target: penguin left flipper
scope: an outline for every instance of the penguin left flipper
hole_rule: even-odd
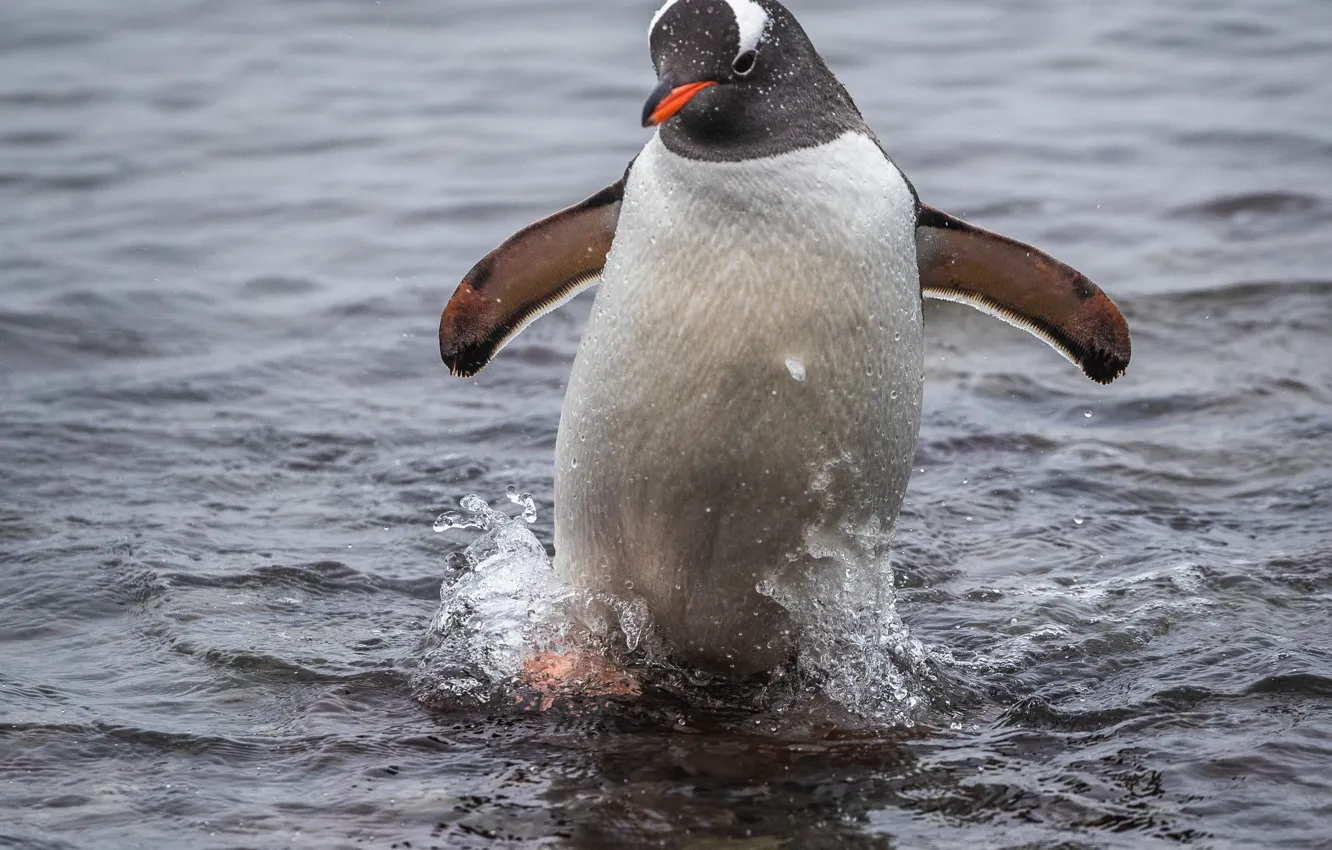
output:
[[[441,357],[453,375],[464,377],[475,375],[517,334],[532,321],[564,303],[598,280],[614,238],[625,186],[623,178],[589,198],[517,232],[480,261],[467,273],[442,313],[439,332]]]
[[[917,258],[922,292],[925,296],[967,304],[1038,336],[1079,367],[1091,380],[1108,384],[1123,374],[1132,355],[1128,325],[1117,307],[1101,289],[1076,270],[1029,245],[977,227],[924,204],[919,211],[916,233]]]

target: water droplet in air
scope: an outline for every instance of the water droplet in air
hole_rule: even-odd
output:
[[[462,508],[466,511],[477,513],[484,513],[489,507],[485,500],[475,494],[469,494],[461,499],[459,503]]]
[[[455,511],[450,511],[440,515],[433,524],[434,531],[441,532],[457,529],[470,528],[479,528],[480,524],[470,517]]]
[[[1075,517],[1073,522],[1077,525],[1081,525],[1084,523],[1084,519],[1080,517]]]
[[[529,524],[535,523],[537,517],[537,513],[534,498],[530,493],[519,493],[516,486],[510,485],[506,491],[506,496],[511,503],[521,506],[523,510],[520,516],[523,520]]]
[[[1091,418],[1093,415],[1093,411],[1091,410],[1086,410],[1083,414],[1085,418]]]
[[[470,493],[459,501],[462,511],[451,511],[441,514],[436,520],[433,527],[436,532],[458,529],[475,528],[487,531],[491,528],[497,515],[481,497]]]

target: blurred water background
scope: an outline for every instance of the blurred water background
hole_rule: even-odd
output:
[[[657,0],[234,0],[6,0],[0,7],[0,848],[412,847],[945,848],[1329,847],[1332,823],[1332,5],[1323,0],[792,2],[791,7],[927,202],[1052,251],[1113,293],[1134,327],[1134,362],[1124,380],[1100,389],[1030,337],[952,304],[928,309],[926,422],[896,546],[899,615],[952,683],[911,726],[830,733],[816,718],[724,711],[662,696],[540,712],[421,703],[413,686],[443,581],[476,532],[433,533],[431,519],[469,492],[500,501],[509,483],[535,494],[537,539],[551,544],[552,456],[562,391],[591,296],[536,323],[474,381],[448,379],[436,352],[437,313],[468,266],[511,231],[614,180],[647,137],[636,119],[652,81],[645,30]]]

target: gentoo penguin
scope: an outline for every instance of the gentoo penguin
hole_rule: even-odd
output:
[[[1100,383],[1122,375],[1131,357],[1128,327],[1112,301],[1085,276],[1040,251],[924,205],[792,15],[775,0],[668,0],[650,22],[650,48],[659,84],[646,103],[642,123],[658,129],[619,182],[511,237],[471,269],[441,314],[441,357],[455,375],[472,376],[526,325],[600,279],[601,285],[569,379],[555,450],[555,570],[575,585],[642,599],[679,657],[697,666],[742,674],[773,668],[798,651],[799,636],[786,611],[764,588],[831,570],[880,568],[908,480],[920,427],[923,373],[922,295],[967,303],[1036,334]]]

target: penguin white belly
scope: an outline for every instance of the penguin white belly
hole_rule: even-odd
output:
[[[615,238],[566,394],[556,450],[556,569],[578,585],[643,597],[663,634],[694,662],[744,673],[780,664],[793,648],[784,609],[755,589],[766,579],[835,566],[810,550],[810,540],[833,540],[857,553],[867,567],[879,562],[906,487],[919,431],[923,365],[921,295],[915,259],[915,199],[900,172],[865,134],[849,133],[826,145],[755,160],[707,163],[677,156],[654,137],[631,168]]]

